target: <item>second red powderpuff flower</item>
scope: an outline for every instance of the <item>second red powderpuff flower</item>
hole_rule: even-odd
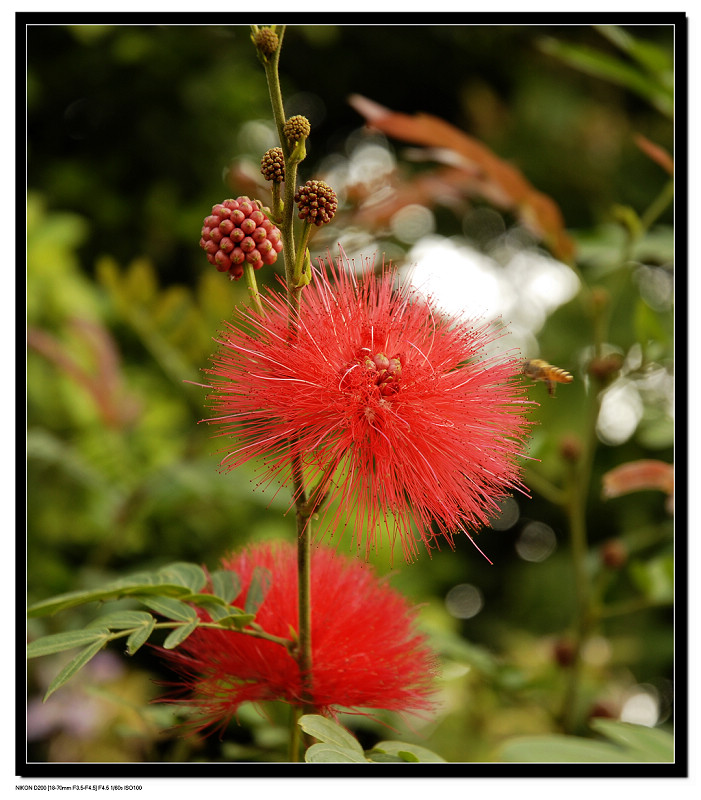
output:
[[[366,713],[368,709],[383,709],[403,713],[423,713],[431,710],[436,658],[415,623],[415,612],[404,597],[362,563],[341,558],[331,548],[321,547],[312,551],[312,664],[310,704],[317,712],[331,714],[344,710]],[[235,631],[199,628],[175,650],[162,652],[181,677],[164,701],[184,702],[198,711],[191,723],[196,729],[226,725],[242,702],[279,701],[303,707],[301,674],[297,662],[283,645]],[[223,561],[223,566],[238,574],[243,589],[233,604],[243,608],[255,569],[268,570],[271,586],[254,620],[266,633],[286,639],[298,628],[296,547],[290,542],[255,544]]]
[[[261,483],[292,484],[291,455],[303,459],[308,486],[321,485],[311,498],[320,519],[321,531],[339,535],[348,526],[353,533],[356,549],[368,551],[378,543],[377,532],[385,530],[393,544],[398,536],[407,561],[417,554],[417,534],[427,548],[439,545],[442,536],[453,547],[455,534],[476,532],[499,510],[498,501],[519,487],[519,463],[529,425],[519,356],[488,355],[487,349],[502,333],[493,325],[442,315],[433,303],[406,286],[396,286],[396,274],[388,267],[378,276],[368,269],[359,281],[348,264],[329,262],[314,271],[313,281],[303,292],[294,337],[288,326],[289,305],[281,294],[270,292],[265,299],[265,317],[242,309],[222,334],[210,373],[210,405],[217,415],[209,420],[236,443],[221,464],[228,469],[255,458],[260,464]]]

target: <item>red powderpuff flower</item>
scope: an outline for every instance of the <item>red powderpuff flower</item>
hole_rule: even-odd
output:
[[[400,712],[427,712],[434,706],[430,699],[436,667],[435,657],[415,625],[415,615],[405,598],[376,576],[366,564],[341,558],[330,547],[312,550],[311,579],[312,625],[311,629],[312,661],[311,700],[318,713],[333,714],[341,710],[383,709]],[[301,707],[302,681],[298,664],[283,645],[234,631],[198,628],[175,650],[162,652],[183,679],[172,696],[162,699],[186,703],[199,711],[192,723],[197,730],[214,725],[225,727],[242,702],[280,700]],[[291,630],[298,630],[296,549],[292,543],[255,544],[223,561],[223,566],[240,576],[242,591],[232,604],[243,608],[254,569],[260,566],[270,571],[271,586],[254,620],[268,633],[288,640]]]
[[[265,316],[241,309],[224,331],[210,370],[211,406],[218,416],[208,420],[237,441],[221,464],[229,469],[255,458],[261,463],[261,484],[292,484],[291,456],[300,456],[310,487],[320,480],[322,491],[312,493],[312,501],[321,518],[321,529],[335,533],[350,525],[359,551],[366,531],[365,554],[378,542],[377,529],[386,530],[393,545],[398,535],[407,561],[417,554],[416,529],[428,550],[443,536],[454,547],[453,534],[478,530],[498,511],[498,501],[520,486],[517,467],[527,429],[525,390],[519,380],[522,358],[486,354],[487,347],[505,332],[494,325],[441,315],[434,305],[410,287],[396,285],[394,270],[386,267],[378,277],[368,269],[359,283],[349,265],[330,261],[314,271],[312,284],[305,288],[292,336],[288,319],[290,309],[284,297],[272,292],[265,298]]]

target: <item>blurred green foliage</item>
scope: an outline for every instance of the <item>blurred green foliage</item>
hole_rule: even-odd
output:
[[[198,247],[200,223],[214,203],[243,192],[238,177],[256,172],[261,154],[271,145],[268,91],[245,26],[31,26],[27,29],[28,208],[27,212],[28,594],[30,604],[60,592],[102,585],[126,573],[182,560],[215,568],[222,554],[252,540],[291,536],[288,493],[254,492],[254,469],[218,474],[218,448],[205,423],[203,376],[216,332],[246,291],[209,268]],[[404,112],[428,111],[477,136],[559,204],[578,248],[578,274],[609,297],[606,347],[624,360],[616,378],[634,386],[644,411],[632,435],[617,444],[601,442],[594,455],[587,511],[590,544],[587,571],[608,608],[584,664],[577,733],[590,736],[590,714],[618,715],[626,698],[644,690],[657,695],[660,723],[671,723],[672,637],[672,520],[661,492],[647,491],[602,501],[602,475],[622,463],[648,457],[672,463],[671,391],[663,379],[672,373],[673,311],[668,293],[673,252],[670,207],[637,235],[634,229],[669,178],[634,145],[634,133],[673,151],[670,99],[671,25],[599,30],[586,27],[478,26],[296,26],[286,32],[281,68],[287,113],[306,113],[313,125],[304,175],[356,138],[362,121],[345,101],[353,91]],[[486,532],[492,567],[467,542],[410,566],[375,558],[377,568],[422,608],[422,619],[443,659],[440,714],[405,737],[451,761],[496,760],[511,737],[553,733],[568,669],[564,653],[574,614],[566,514],[525,477],[533,497],[517,497],[519,517],[511,526]],[[284,711],[272,707],[266,720],[246,707],[223,741],[173,735],[174,711],[146,702],[157,694],[150,680],[167,678],[159,662],[143,650],[127,661],[117,649],[103,653],[112,670],[90,672],[86,687],[62,688],[41,708],[31,745],[32,760],[277,760],[285,750]],[[557,488],[568,467],[561,450],[565,437],[586,438],[592,382],[585,369],[593,343],[591,311],[582,292],[553,312],[537,335],[541,353],[575,372],[575,381],[549,400],[542,384],[530,391],[538,401],[530,470]],[[521,559],[514,545],[530,521],[545,521],[554,531],[557,547],[545,561]],[[483,610],[471,619],[455,619],[443,604],[448,589],[463,582],[480,588]],[[91,618],[88,608],[64,616],[30,621],[31,637],[77,627]],[[363,717],[343,718],[368,750],[387,729]],[[30,696],[39,698],[63,661],[58,657],[30,671]],[[76,734],[58,713],[69,704],[92,708],[103,709]],[[603,566],[599,547],[612,538],[624,544],[629,560],[618,569]],[[459,217],[437,211],[438,234],[463,236]]]

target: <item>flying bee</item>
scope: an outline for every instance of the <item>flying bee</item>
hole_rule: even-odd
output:
[[[540,359],[528,359],[524,361],[522,368],[522,374],[534,380],[542,380],[547,384],[549,395],[552,397],[555,393],[555,383],[569,383],[573,381],[573,376],[566,371],[558,367],[551,365]]]

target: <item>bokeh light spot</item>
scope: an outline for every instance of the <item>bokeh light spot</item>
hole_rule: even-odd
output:
[[[445,311],[471,317],[482,317],[488,310],[491,316],[497,316],[505,308],[511,306],[513,290],[499,266],[489,257],[471,248],[459,245],[448,239],[434,235],[422,238],[412,249],[407,258],[408,263],[416,265],[409,269],[409,279],[419,292],[435,297],[438,303]]]
[[[412,243],[433,232],[435,225],[434,215],[427,207],[416,204],[410,204],[402,208],[394,214],[390,222],[392,233],[400,240],[408,243]]]
[[[276,132],[274,126],[266,120],[250,120],[241,125],[237,137],[238,149],[240,153],[255,154],[259,159],[261,154],[273,147],[279,144]]]
[[[520,510],[517,502],[513,497],[508,497],[499,502],[500,512],[496,513],[494,517],[490,518],[489,525],[493,530],[501,531],[505,531],[511,528],[518,521],[520,514]]]
[[[602,398],[600,410],[596,428],[599,439],[607,445],[618,445],[624,443],[634,434],[643,413],[643,404],[635,384],[629,380],[624,378],[616,381],[606,390]]]
[[[620,718],[621,721],[650,727],[654,727],[657,723],[659,718],[659,700],[655,688],[650,685],[641,685],[631,694],[625,702],[621,711]]]
[[[446,607],[449,613],[453,616],[460,619],[468,619],[477,615],[481,610],[484,604],[483,596],[480,590],[476,587],[470,584],[458,584],[450,589],[447,594],[445,600]]]
[[[542,562],[552,554],[556,548],[557,542],[553,529],[548,525],[542,522],[531,522],[524,527],[515,545],[518,555],[524,560],[532,562]]]

